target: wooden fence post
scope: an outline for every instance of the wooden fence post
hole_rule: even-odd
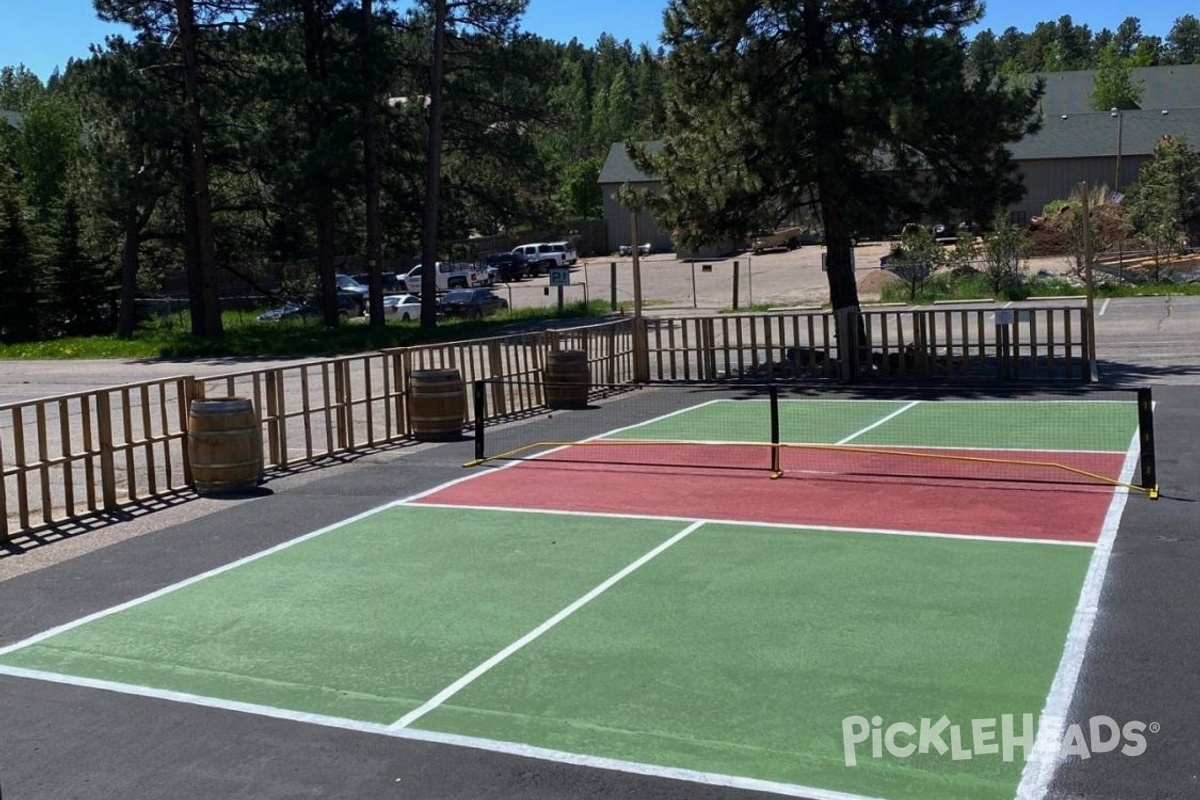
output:
[[[111,417],[111,406],[107,390],[102,390],[95,393],[97,404],[97,414],[100,464],[101,468],[101,484],[104,510],[115,510],[117,506],[117,499]]]

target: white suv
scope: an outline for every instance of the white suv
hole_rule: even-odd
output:
[[[436,263],[436,280],[435,291],[447,291],[451,289],[491,285],[491,279],[486,269],[480,269],[471,262],[440,262]],[[422,265],[418,264],[398,280],[400,291],[417,294],[421,293],[424,272]]]
[[[530,274],[547,274],[551,268],[572,266],[577,263],[577,254],[575,248],[570,242],[561,241],[549,243],[534,243],[521,245],[513,249],[512,253],[518,253],[524,256],[529,267]]]

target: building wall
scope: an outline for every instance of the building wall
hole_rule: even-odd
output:
[[[620,185],[606,184],[602,186],[603,196],[603,216],[607,224],[608,253],[616,253],[620,245],[631,244],[631,213],[619,200],[617,194],[620,189]],[[650,213],[643,211],[638,214],[638,244],[649,242],[655,251],[669,251],[673,249],[673,244],[670,234],[661,228]],[[656,189],[658,182],[636,184],[636,188]]]
[[[1027,223],[1032,217],[1042,215],[1045,205],[1055,200],[1065,200],[1086,180],[1090,186],[1105,185],[1111,190],[1116,188],[1117,166],[1115,157],[1092,157],[1086,158],[1033,160],[1018,162],[1018,167],[1027,191],[1024,199],[1011,207],[1013,219],[1019,223]],[[1123,190],[1136,181],[1141,166],[1149,159],[1145,156],[1122,156],[1120,166],[1120,188]]]

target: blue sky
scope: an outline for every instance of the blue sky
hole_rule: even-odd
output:
[[[0,66],[24,65],[44,80],[73,57],[87,57],[91,43],[102,43],[105,36],[124,29],[97,21],[91,0],[0,0]],[[622,40],[656,45],[666,0],[530,0],[521,27],[546,38],[567,42],[574,37],[587,46],[593,44],[603,32]],[[1176,18],[1187,13],[1196,13],[1195,6],[1178,0],[1156,0],[1140,4],[1107,0],[1058,0],[1053,5],[1033,0],[992,0],[981,27],[1000,32],[1010,26],[1029,32],[1038,21],[1057,20],[1062,14],[1070,15],[1076,24],[1088,24],[1093,30],[1114,29],[1128,15],[1140,17],[1144,33],[1165,36]]]

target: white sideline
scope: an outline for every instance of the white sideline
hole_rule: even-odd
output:
[[[1060,761],[1059,748],[1094,624],[1114,541],[1130,491],[1123,487],[1117,487],[1107,512],[1085,578],[1078,603],[1068,633],[1065,648],[1039,719],[1032,754],[1027,758],[1015,800],[1044,800]],[[1140,449],[1139,436],[1135,432],[1120,475],[1121,483],[1130,483],[1137,465]]]
[[[538,638],[630,574],[705,524],[703,521],[696,521],[626,566],[523,636],[489,658],[446,687],[424,704],[405,715],[388,727],[393,730],[407,728],[418,719],[434,710],[463,689],[515,653]]]
[[[55,683],[191,705],[361,733],[387,736],[400,740],[425,742],[485,751],[555,763],[587,767],[649,777],[816,800],[878,800],[882,799],[800,785],[593,756],[510,742],[410,728],[392,730],[382,724],[277,708],[273,707],[120,683],[0,665],[0,675]]]

